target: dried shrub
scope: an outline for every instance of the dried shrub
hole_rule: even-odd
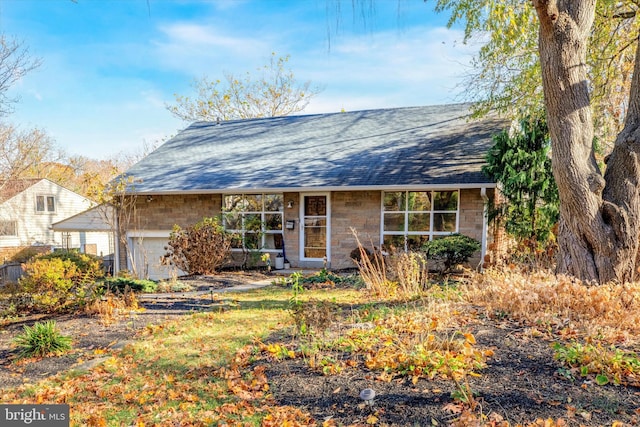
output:
[[[399,252],[385,257],[383,253],[379,250],[368,251],[361,243],[356,234],[353,230],[361,255],[358,262],[352,257],[358,266],[360,275],[368,290],[378,297],[390,299],[410,300],[420,295],[429,287],[427,261],[423,254],[414,252]]]
[[[483,274],[470,272],[465,281],[466,299],[474,304],[483,305],[488,317],[507,316],[519,321],[523,321],[535,327],[540,325],[553,328],[562,335],[576,337],[597,337],[611,343],[627,342],[632,343],[638,342],[640,335],[640,283],[620,285],[590,285],[566,276],[556,276],[548,271],[524,273],[513,266],[501,270],[488,268]]]
[[[324,332],[336,318],[337,309],[336,304],[328,301],[319,301],[311,298],[311,300],[292,305],[290,309],[291,315],[298,330],[303,334],[310,334],[313,332]]]
[[[103,324],[109,324],[115,321],[120,315],[124,315],[129,310],[135,310],[139,308],[137,297],[131,288],[125,288],[123,292],[115,294],[111,292],[107,292],[103,297],[92,302],[85,307],[85,313],[92,315],[97,315]]]
[[[166,247],[167,253],[164,257],[164,262],[190,274],[214,274],[226,262],[230,255],[232,242],[234,235],[226,231],[218,218],[209,218],[205,217],[199,222],[184,229],[175,224],[170,236],[168,246]]]
[[[356,263],[358,267],[360,275],[366,286],[365,288],[377,296],[385,298],[394,296],[397,287],[397,283],[393,282],[387,278],[387,271],[384,256],[380,251],[374,250],[372,254],[362,245],[354,229],[351,230],[354,235],[360,252],[360,261]]]
[[[388,260],[389,267],[388,268],[391,274],[392,280],[398,283],[398,293],[406,299],[420,295],[423,291],[430,287],[427,260],[423,253],[412,252],[400,252],[390,256]]]

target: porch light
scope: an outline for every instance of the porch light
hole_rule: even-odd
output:
[[[289,200],[287,203],[287,208],[289,209],[293,208],[294,205],[294,201],[293,200]]]

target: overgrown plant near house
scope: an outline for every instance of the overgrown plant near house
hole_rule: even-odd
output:
[[[467,262],[472,255],[480,249],[481,245],[478,241],[467,236],[455,233],[451,235],[429,241],[424,244],[422,248],[428,259],[438,262],[442,264],[441,273],[449,273],[456,267]]]
[[[358,267],[360,276],[368,291],[378,299],[397,299],[405,301],[419,297],[430,285],[426,258],[423,253],[413,252],[400,252],[385,256],[381,251],[377,250],[370,252],[358,241],[359,249],[361,253],[360,261],[353,260]]]
[[[558,189],[552,173],[550,152],[551,142],[546,122],[543,117],[532,117],[521,118],[514,129],[503,131],[493,137],[494,144],[486,157],[487,163],[482,169],[485,174],[498,183],[501,197],[499,203],[494,201],[489,210],[489,217],[497,222],[510,236],[514,237],[519,246],[519,251],[534,252],[555,244],[553,229],[559,218],[559,202]]]
[[[179,225],[175,225],[170,235],[164,262],[190,274],[215,274],[218,270],[229,258],[234,235],[225,230],[219,218],[213,217],[206,217],[197,223],[183,229]]]
[[[85,254],[61,251],[40,256],[25,264],[25,275],[19,279],[18,291],[30,294],[35,308],[44,311],[60,311],[82,306],[91,301],[97,297],[95,281],[104,275],[98,258]]]
[[[74,251],[56,251],[50,253],[38,256],[37,259],[55,259],[68,260],[75,264],[78,270],[79,274],[75,280],[77,284],[85,284],[92,283],[105,276],[102,267],[102,261],[99,257]]]

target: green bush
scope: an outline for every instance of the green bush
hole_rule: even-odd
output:
[[[60,334],[57,328],[55,321],[47,321],[43,323],[37,322],[31,327],[25,325],[23,333],[14,338],[14,342],[17,346],[19,350],[19,357],[45,356],[52,354],[60,354],[71,349],[71,338]]]
[[[466,263],[473,254],[480,249],[481,245],[478,241],[467,236],[456,233],[445,237],[436,239],[429,241],[422,246],[422,250],[426,253],[428,259],[437,261],[441,261],[444,267],[442,271],[444,273],[450,272],[450,270],[460,264]]]
[[[102,268],[102,261],[99,257],[74,251],[55,251],[38,257],[37,259],[58,259],[71,261],[78,268],[78,273],[74,279],[74,284],[94,283],[98,279],[104,276],[104,272]]]
[[[103,290],[109,289],[114,292],[124,293],[127,287],[133,291],[147,293],[156,292],[158,287],[157,283],[151,280],[136,279],[125,277],[117,277],[115,278],[108,278],[103,281],[101,288]]]
[[[39,256],[24,265],[25,275],[19,279],[19,289],[32,295],[35,308],[48,311],[58,311],[75,306],[82,306],[96,298],[95,281],[103,276],[100,259],[90,255],[69,251],[60,251]]]
[[[37,259],[26,264],[25,267],[25,275],[20,278],[19,283],[23,290],[31,294],[33,298],[36,308],[57,311],[64,307],[73,294],[72,289],[74,285],[74,279],[79,273],[76,265],[69,260],[56,259]]]

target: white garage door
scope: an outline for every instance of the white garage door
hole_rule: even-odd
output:
[[[155,280],[167,279],[172,277],[175,273],[178,276],[186,274],[172,266],[161,265],[161,259],[166,253],[165,248],[169,238],[149,237],[132,237],[130,240],[136,267],[136,271],[140,276]]]

